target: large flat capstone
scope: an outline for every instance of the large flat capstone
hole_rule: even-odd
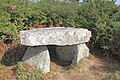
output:
[[[83,43],[88,42],[91,36],[91,31],[86,30],[88,29],[76,28],[70,28],[58,27],[54,28],[56,27],[52,28],[43,28],[37,29],[39,28],[35,29],[23,31],[20,31],[20,36],[21,44],[24,45],[32,46],[47,45],[61,45],[59,46],[71,45]]]

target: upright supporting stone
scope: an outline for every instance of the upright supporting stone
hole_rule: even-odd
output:
[[[28,48],[22,60],[27,63],[33,66],[35,66],[43,71],[43,73],[46,73],[50,71],[50,58],[48,50],[46,46],[39,46],[35,47],[28,47]]]
[[[89,50],[87,46],[85,45],[87,44],[77,44],[79,45],[65,46],[58,46],[56,49],[57,54],[61,60],[70,62],[74,64],[76,64],[83,58],[89,56]]]

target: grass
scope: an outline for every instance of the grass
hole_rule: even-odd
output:
[[[109,74],[106,80],[118,80],[115,74]]]
[[[120,78],[117,76],[120,76],[120,71],[117,69],[116,71],[112,72],[111,71],[109,72],[104,71],[104,69],[109,68],[110,66],[107,61],[107,63],[104,61],[105,60],[99,62],[103,62],[101,65],[97,62],[96,61],[97,60],[95,56],[94,59],[90,60],[92,59],[87,58],[83,59],[78,65],[71,65],[67,67],[67,69],[61,66],[56,64],[57,63],[52,62],[51,67],[51,72],[50,72],[47,74],[42,74],[42,72],[38,69],[34,67],[29,65],[22,62],[18,62],[14,67],[10,69],[8,66],[5,66],[1,64],[0,71],[0,80],[9,80],[9,79],[12,80],[74,80],[72,79],[77,80],[89,80],[89,77],[92,80],[119,80]],[[120,67],[118,66],[114,67],[109,69],[112,69],[113,69]],[[90,67],[94,66],[94,68],[93,69]],[[101,72],[100,69],[103,69]],[[118,72],[117,74],[116,76],[116,72]],[[104,62],[106,63],[104,64],[103,64]],[[115,64],[113,63],[112,63],[113,65]],[[97,79],[94,78],[98,77],[97,78]],[[95,63],[94,62],[95,60]],[[2,79],[1,78],[2,76]]]
[[[92,60],[94,60],[94,57],[91,53],[87,58],[87,59]]]
[[[38,69],[34,67],[24,63],[18,61],[21,61],[23,55],[24,55],[26,48],[27,47],[21,46],[12,46],[11,48],[1,42],[0,49],[1,58],[2,58],[0,62],[0,80],[120,80],[120,66],[119,62],[114,61],[112,58],[108,59],[108,57],[106,60],[105,56],[90,55],[90,56],[83,59],[77,65],[61,66],[64,64],[60,64],[61,62],[57,60],[55,60],[51,61],[51,70],[50,72],[46,74],[42,74],[42,72]],[[6,60],[7,58],[3,58],[7,56],[4,55],[10,56],[10,59],[8,60]],[[12,64],[15,63],[17,63],[13,65],[9,65]],[[13,60],[14,58],[16,59],[15,61]],[[5,63],[5,64],[2,63],[6,62]],[[3,60],[5,59],[5,61]],[[10,51],[9,49],[10,48]],[[6,53],[8,54],[5,54]],[[14,56],[15,55],[17,56]]]
[[[18,79],[19,80],[44,80],[42,74],[42,73],[39,69],[35,69],[35,68],[27,64],[21,62],[20,61],[15,69],[16,75]]]

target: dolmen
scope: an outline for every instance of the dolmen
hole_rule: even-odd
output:
[[[28,46],[27,50],[26,50],[25,54],[22,59],[25,62],[31,65],[35,66],[43,71],[43,73],[46,73],[50,71],[50,56],[49,51],[47,47],[49,45],[56,45],[56,54],[59,56],[60,60],[67,61],[71,62],[71,64],[78,64],[79,61],[85,57],[89,56],[89,50],[85,43],[89,41],[91,36],[91,31],[86,30],[88,29],[78,28],[72,28],[56,27],[53,27],[49,28],[37,28],[30,30],[20,31],[20,40],[22,45],[24,45]]]

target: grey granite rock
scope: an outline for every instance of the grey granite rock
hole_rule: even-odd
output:
[[[83,43],[88,42],[91,36],[91,31],[86,30],[88,29],[76,28],[69,28],[59,27],[56,27],[52,28],[43,28],[37,29],[39,28],[35,29],[23,31],[20,31],[20,36],[21,44],[24,45],[32,46],[47,45],[61,45],[59,46],[71,45]]]
[[[74,64],[76,64],[82,59],[85,57],[89,56],[89,50],[87,46],[85,45],[87,44],[77,44],[79,45],[65,46],[58,46],[56,49],[57,54],[61,60],[70,62]]]
[[[22,59],[23,61],[33,66],[35,66],[43,71],[43,73],[46,73],[50,71],[50,58],[48,50],[46,46],[39,46],[37,47],[28,47],[28,48],[23,58]]]

